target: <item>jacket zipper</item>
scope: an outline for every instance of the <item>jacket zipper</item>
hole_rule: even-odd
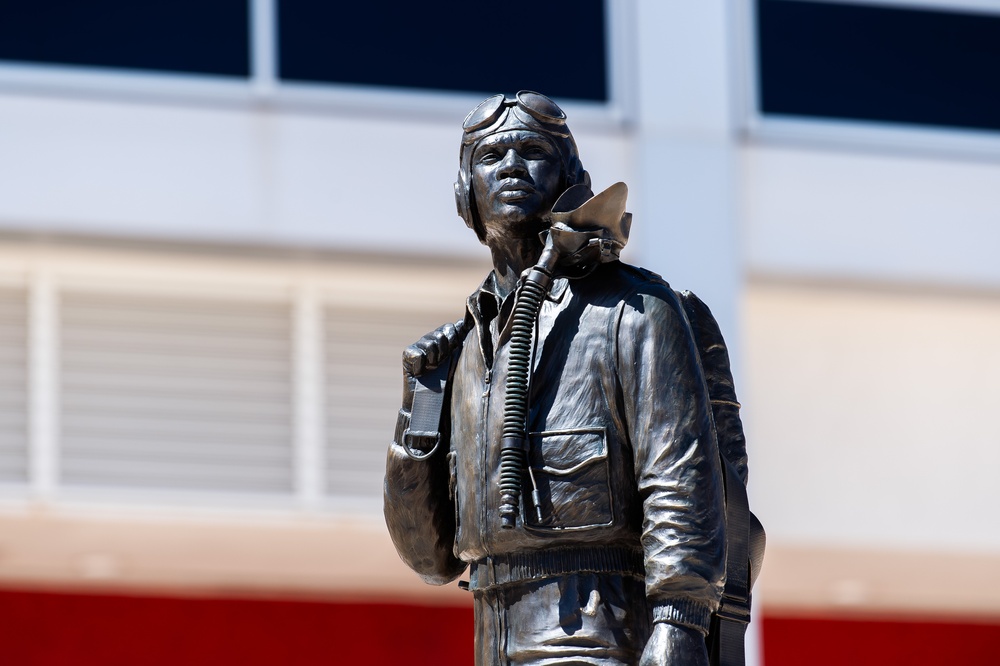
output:
[[[489,492],[488,473],[487,475],[490,446],[489,435],[489,409],[492,385],[492,367],[487,367],[483,376],[484,387],[482,401],[483,405],[480,429],[481,452],[480,495],[481,501],[479,502],[480,508],[479,532],[481,548],[487,552],[491,550],[487,543],[487,526],[489,497],[487,493]]]

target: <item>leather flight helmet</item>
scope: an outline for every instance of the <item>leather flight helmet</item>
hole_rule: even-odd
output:
[[[505,130],[522,129],[536,132],[550,139],[557,149],[561,158],[564,189],[579,184],[590,186],[590,178],[581,162],[576,144],[566,122],[566,115],[556,103],[545,95],[531,91],[519,91],[512,100],[501,94],[493,95],[482,102],[469,113],[463,124],[463,136],[460,151],[460,166],[457,180],[454,186],[458,213],[469,227],[475,231],[481,242],[485,242],[485,231],[479,219],[471,183],[472,158],[476,145],[485,137]]]

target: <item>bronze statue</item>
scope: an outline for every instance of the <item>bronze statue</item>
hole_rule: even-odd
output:
[[[749,598],[724,591],[727,563],[727,489],[746,483],[745,447],[724,344],[709,310],[691,294],[675,292],[661,277],[617,260],[632,218],[625,210],[626,185],[619,183],[594,196],[562,109],[542,94],[523,91],[512,100],[498,94],[482,102],[465,120],[456,195],[460,214],[491,252],[494,269],[468,300],[465,318],[429,333],[404,352],[404,398],[388,457],[385,484],[385,519],[400,557],[429,584],[445,584],[470,569],[469,587],[475,599],[476,666],[520,664],[708,665],[707,633],[721,618],[736,618],[742,650],[742,630],[749,618]]]

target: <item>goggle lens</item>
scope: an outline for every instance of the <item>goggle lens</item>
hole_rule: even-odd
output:
[[[566,115],[560,107],[552,100],[546,96],[532,91],[519,91],[513,100],[507,100],[503,94],[497,94],[486,99],[468,114],[463,124],[463,132],[470,133],[488,127],[497,121],[506,107],[516,105],[518,109],[523,111],[539,122],[551,125],[564,125],[566,121]]]
[[[526,112],[540,122],[551,124],[564,124],[566,120],[566,115],[560,107],[552,100],[546,96],[532,91],[519,91],[516,96],[518,107]]]
[[[501,93],[488,98],[482,102],[468,114],[463,124],[463,130],[468,133],[481,129],[490,125],[498,119],[505,106],[505,96]]]

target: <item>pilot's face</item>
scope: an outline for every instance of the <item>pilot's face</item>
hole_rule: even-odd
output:
[[[472,187],[479,216],[487,232],[501,233],[507,235],[537,234],[543,227],[542,216],[549,211],[560,193],[563,179],[560,154],[554,144],[543,135],[529,130],[517,129],[500,132],[486,137],[476,146],[472,158]]]

